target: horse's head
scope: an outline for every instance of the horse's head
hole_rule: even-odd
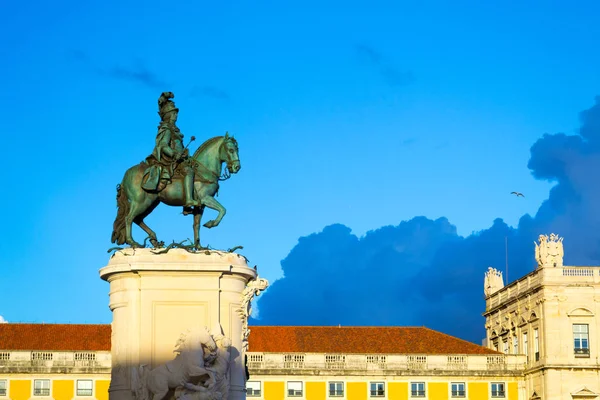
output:
[[[175,351],[180,353],[187,352],[193,352],[198,351],[202,352],[204,347],[208,348],[211,351],[215,351],[217,347],[207,328],[203,327],[198,329],[188,330],[181,334],[180,338],[177,342]]]
[[[238,144],[236,140],[233,136],[229,136],[227,132],[219,149],[219,155],[221,162],[225,162],[229,173],[234,174],[238,172],[241,168],[238,152],[239,151]]]

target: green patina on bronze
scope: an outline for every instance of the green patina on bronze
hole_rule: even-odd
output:
[[[201,249],[199,232],[201,218],[205,207],[216,210],[218,214],[216,218],[205,223],[205,227],[212,228],[218,225],[226,213],[226,209],[214,198],[219,189],[219,182],[238,172],[241,167],[239,158],[237,141],[230,135],[214,137],[202,144],[191,157],[183,141],[184,137],[176,125],[179,110],[171,99],[175,97],[172,92],[163,92],[158,101],[160,122],[153,152],[143,162],[128,169],[121,183],[117,187],[117,216],[113,225],[112,242],[121,245],[125,244],[134,247],[143,247],[132,238],[132,223],[136,223],[147,233],[153,247],[162,247],[163,243],[158,241],[156,234],[144,223],[144,219],[161,203],[182,207],[184,215],[193,215],[194,238],[193,249]],[[223,162],[227,168],[227,176],[221,177]],[[194,140],[193,135],[190,142]]]

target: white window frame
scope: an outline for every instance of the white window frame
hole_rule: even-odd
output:
[[[301,381],[288,381],[287,384],[287,389],[286,394],[287,392],[287,397],[303,397],[304,393],[303,388],[303,382]],[[299,392],[301,393],[297,394],[296,393],[297,389],[290,388],[290,384],[294,385],[295,386],[294,384],[298,384],[299,388],[300,386]],[[290,394],[290,390],[294,390],[294,394]]]
[[[526,331],[527,332],[523,332],[523,351],[526,356],[526,362],[529,362],[529,358],[528,339],[528,332]]]
[[[493,398],[505,398],[507,397],[506,390],[506,383],[504,382],[491,382],[490,385],[490,397]],[[502,387],[503,391],[502,392],[501,391],[502,395],[496,395],[492,394],[494,393],[493,389],[494,385],[502,385]]]
[[[345,386],[343,381],[329,381],[328,384],[328,397],[344,397],[345,393]],[[332,391],[336,394],[332,394],[331,386],[333,385],[341,385],[341,394],[338,394],[338,392],[337,388]]]
[[[386,386],[384,381],[371,381],[373,382],[369,382],[369,397],[372,398],[378,398],[385,397],[386,395]],[[382,385],[383,389],[383,394],[379,394],[379,389],[377,389],[373,390],[373,385]],[[376,395],[372,393],[377,392]]]
[[[34,379],[32,383],[33,385],[33,396],[36,397],[50,397],[51,395],[51,388],[52,384],[50,379]],[[48,384],[48,388],[44,387],[43,383],[40,388],[36,387],[38,382],[42,383],[47,382]],[[35,394],[37,393],[35,392],[39,390],[48,390],[48,394]]]
[[[75,381],[76,387],[76,397],[92,397],[94,394],[94,381],[91,379],[78,379]],[[91,387],[90,389],[84,388],[80,388],[79,386],[80,382],[89,382],[91,383]],[[89,394],[80,394],[80,391],[89,391]]]
[[[426,383],[424,382],[410,382],[410,398],[426,398],[427,393],[426,392]],[[422,385],[423,390],[419,390],[419,385]],[[416,389],[413,389],[413,385],[415,385]]]
[[[0,398],[9,397],[8,388],[8,379],[0,379],[0,383],[4,383],[4,388],[1,388],[0,386]],[[1,392],[3,389],[4,393]]]
[[[589,341],[590,337],[589,330],[589,324],[575,323],[577,324],[572,324],[573,338],[574,350],[573,350],[576,357],[590,357],[590,345]],[[582,346],[578,348],[575,346],[578,338],[581,344],[584,339],[587,343],[587,347]],[[576,327],[585,327],[585,332],[581,329],[576,329]]]
[[[451,382],[450,387],[450,398],[467,398],[467,387],[466,382]],[[453,394],[456,392],[460,392],[461,391],[457,388],[455,392],[454,388],[454,385],[462,385],[463,391],[462,389],[463,394],[462,395],[458,394]]]
[[[246,384],[246,396],[249,397],[261,397],[262,395],[262,382],[260,381],[247,381]],[[258,384],[258,394],[257,392],[254,388],[250,388],[252,392],[248,392],[249,384]]]
[[[539,361],[540,357],[540,353],[539,348],[540,348],[539,343],[539,330],[538,328],[534,328],[534,359],[535,361]]]

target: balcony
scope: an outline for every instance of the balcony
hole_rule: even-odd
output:
[[[521,375],[525,368],[527,358],[523,355],[408,355],[394,354],[378,355],[356,354],[341,354],[337,357],[321,353],[248,353],[248,367],[250,374],[258,375],[297,374],[300,370],[302,374],[312,375],[365,375],[369,376],[386,375],[466,375],[474,373],[485,375],[501,374],[506,375]]]
[[[590,356],[590,352],[589,348],[575,348],[574,351],[575,357],[580,358],[589,358]]]
[[[0,354],[0,374],[7,373],[75,373],[79,372],[88,373],[110,373],[111,365],[111,356],[110,352],[72,352],[8,351],[2,351]]]

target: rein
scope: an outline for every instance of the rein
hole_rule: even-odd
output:
[[[209,169],[203,164],[195,159],[191,159],[193,164],[194,169],[198,171],[200,168],[204,172],[209,174],[212,180],[208,180],[205,178],[205,174],[196,174],[199,178],[198,180],[204,183],[214,184],[220,181],[224,181],[230,178],[232,176],[227,169],[220,175]]]

